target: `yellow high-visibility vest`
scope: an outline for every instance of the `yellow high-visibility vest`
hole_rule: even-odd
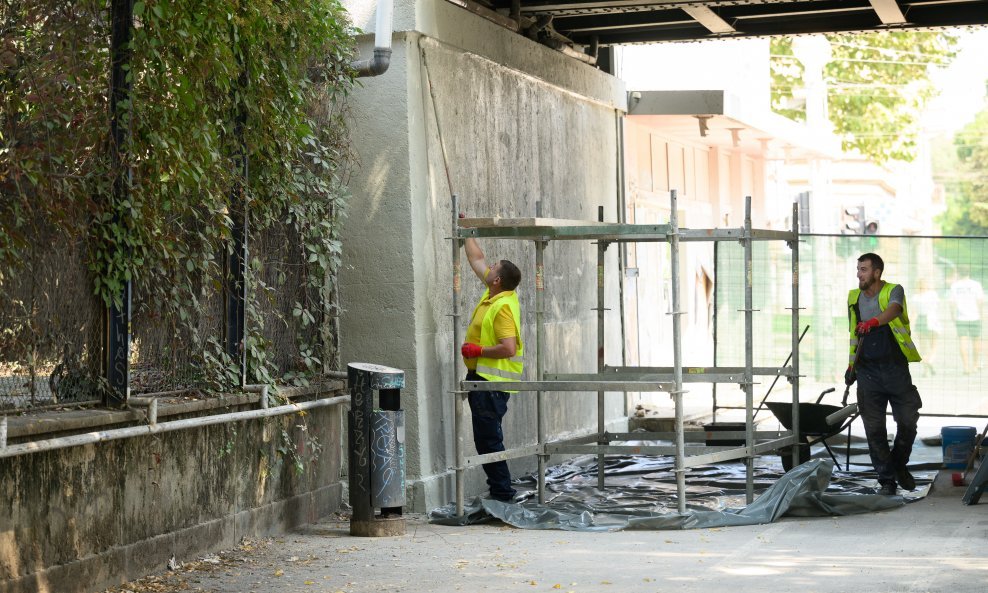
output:
[[[476,372],[489,381],[518,381],[523,380],[523,358],[524,348],[521,336],[520,319],[520,305],[516,292],[497,299],[488,308],[481,325],[480,346],[496,346],[498,342],[494,330],[494,320],[501,308],[508,306],[515,324],[517,347],[515,356],[508,358],[492,358],[480,357],[477,362]],[[489,297],[489,288],[482,296],[474,310],[474,316],[479,306]]]
[[[920,355],[911,337],[909,321],[905,297],[902,304],[902,313],[897,317],[891,320],[888,324],[898,345],[908,362],[918,362],[922,360]],[[861,293],[861,289],[851,289],[848,294],[849,324],[850,335],[849,364],[853,364],[856,352],[858,337],[855,332],[858,322],[856,306]],[[879,294],[878,301],[880,310],[884,312],[889,305],[891,292],[897,285],[886,282]]]

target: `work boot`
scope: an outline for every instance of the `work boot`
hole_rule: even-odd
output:
[[[892,496],[896,495],[897,487],[896,489],[896,484],[893,480],[892,482],[884,482],[880,483],[879,494],[888,496]]]
[[[915,490],[916,486],[915,479],[904,465],[896,469],[896,479],[899,485],[900,485],[905,489],[910,491]]]

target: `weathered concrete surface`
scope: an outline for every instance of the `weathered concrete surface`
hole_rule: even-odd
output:
[[[406,413],[409,508],[423,510],[446,502],[453,495],[453,388],[464,372],[453,343],[451,242],[451,192],[459,195],[461,209],[473,216],[534,216],[539,201],[545,217],[596,220],[598,206],[603,206],[606,221],[617,220],[617,117],[624,108],[624,89],[620,81],[596,69],[504,29],[443,0],[419,0],[412,16],[401,3],[390,69],[383,76],[365,80],[352,96],[354,141],[362,165],[350,184],[353,192],[344,233],[342,352],[345,360],[370,360],[407,371],[401,402]],[[596,247],[588,242],[555,242],[546,250],[546,320],[545,367],[548,372],[594,372],[597,364]],[[534,247],[529,243],[489,240],[481,244],[490,259],[511,259],[524,273],[520,291],[529,378],[534,378],[535,340]],[[547,428],[552,438],[596,427],[596,394],[549,394]],[[622,363],[617,246],[608,250],[606,284],[607,364]],[[534,395],[522,394],[512,400],[505,422],[507,446],[518,447],[536,440]],[[459,326],[464,329],[482,286],[465,268]],[[609,427],[623,429],[624,396],[616,393],[608,397],[606,415]],[[468,493],[486,489],[480,468],[468,472]],[[510,461],[514,473],[534,468],[534,458]]]
[[[281,533],[294,526],[314,521],[340,508],[340,408],[328,407],[311,410],[303,417],[296,414],[179,431],[0,459],[0,593],[42,592],[61,593],[91,591],[163,568],[172,555],[181,558],[235,545],[242,537]],[[290,450],[296,450],[305,472],[298,474]]]
[[[966,507],[960,501],[963,489],[951,487],[949,471],[941,473],[930,497],[887,512],[832,518],[786,519],[769,525],[684,531],[627,531],[607,533],[519,530],[499,523],[468,527],[443,527],[410,518],[407,536],[369,540],[348,536],[347,522],[323,522],[210,571],[182,573],[155,582],[157,588],[131,590],[164,593],[182,590],[177,583],[184,581],[193,590],[217,593],[319,591],[351,593],[497,592],[652,593],[675,591],[685,593],[740,591],[747,593],[836,593],[859,592],[983,593],[988,574],[988,557],[983,553],[988,532],[988,504]]]

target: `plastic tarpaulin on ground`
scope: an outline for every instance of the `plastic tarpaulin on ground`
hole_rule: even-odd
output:
[[[580,531],[610,531],[624,529],[693,529],[770,523],[784,516],[824,516],[847,515],[893,509],[905,505],[906,497],[878,495],[855,474],[847,474],[832,483],[834,463],[828,459],[814,459],[782,475],[771,468],[756,468],[756,489],[763,489],[752,504],[738,508],[730,507],[731,501],[744,501],[744,466],[737,463],[689,469],[687,494],[689,505],[686,514],[676,512],[674,484],[650,481],[648,476],[669,475],[668,468],[646,468],[660,471],[643,472],[643,464],[672,465],[669,458],[624,457],[609,463],[607,485],[603,492],[597,489],[595,463],[586,460],[553,467],[547,478],[547,503],[540,506],[531,492],[527,500],[511,503],[477,497],[466,505],[463,517],[456,517],[454,503],[430,512],[430,522],[447,525],[469,525],[497,519],[516,527],[527,529],[556,529]],[[906,494],[911,500],[927,494],[929,481],[918,475],[919,491]]]

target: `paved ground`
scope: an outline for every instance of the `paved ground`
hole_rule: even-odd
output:
[[[408,517],[407,536],[375,539],[349,537],[346,518],[337,517],[281,539],[246,543],[241,548],[186,564],[177,570],[111,590],[145,592],[197,591],[217,593],[370,592],[556,592],[717,592],[724,591],[784,593],[908,592],[983,593],[988,582],[988,500],[972,507],[960,504],[963,489],[951,486],[949,472],[941,472],[929,497],[892,511],[840,518],[788,519],[769,525],[689,531],[628,531],[609,533],[583,533],[521,530],[497,524],[457,528],[431,525],[421,516]]]

